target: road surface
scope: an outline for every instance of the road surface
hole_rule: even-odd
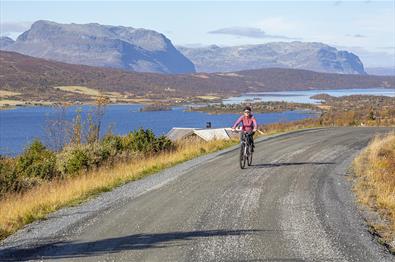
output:
[[[234,148],[197,159],[139,181],[131,183],[80,206],[60,211],[50,216],[48,220],[30,225],[2,243],[0,249],[0,260],[7,261],[26,259],[31,260],[142,261],[395,261],[394,257],[378,244],[368,232],[350,189],[349,168],[353,158],[376,133],[384,133],[390,129],[370,128],[334,128],[303,131],[262,139],[257,143],[252,167],[241,171],[238,164],[238,149]]]

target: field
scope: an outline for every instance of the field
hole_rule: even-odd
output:
[[[54,89],[63,90],[61,91],[71,92],[79,94],[82,94],[90,96],[98,96],[103,95],[99,91],[94,89],[82,86],[55,86]]]

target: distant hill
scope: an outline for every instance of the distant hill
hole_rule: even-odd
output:
[[[170,40],[160,33],[150,30],[119,26],[100,25],[96,23],[86,24],[61,24],[49,21],[38,21],[32,24],[30,29],[19,36],[15,42],[5,38],[1,40],[0,45],[1,49],[9,51],[13,51],[35,57],[76,64],[117,68],[133,71],[142,72],[175,73],[185,73],[196,72],[193,63],[178,51],[173,45]]]
[[[380,67],[366,68],[367,73],[371,75],[378,75],[395,76],[395,66],[393,67]]]
[[[195,48],[177,47],[180,51],[194,63],[198,72],[225,72],[246,70],[268,68],[286,68],[310,70],[319,72],[349,74],[366,74],[364,67],[360,59],[354,54],[346,51],[342,51],[325,44],[312,42],[313,43],[294,41],[296,42],[278,42],[256,45],[250,45],[227,47],[221,47],[214,45],[206,47]]]
[[[24,99],[48,100],[50,101],[67,100],[71,101],[88,99],[89,97],[56,89],[55,86],[83,86],[105,92],[116,92],[123,96],[132,98],[169,99],[189,98],[208,94],[222,96],[238,95],[245,92],[320,89],[353,88],[369,88],[376,87],[395,88],[395,77],[360,75],[345,75],[322,73],[304,70],[274,68],[226,73],[202,73],[175,75],[170,75],[150,73],[139,73],[107,68],[68,64],[40,59],[12,52],[0,51],[0,90],[21,93]]]
[[[12,39],[8,37],[3,36],[1,37],[0,38],[0,48],[3,48],[13,44],[15,41]]]

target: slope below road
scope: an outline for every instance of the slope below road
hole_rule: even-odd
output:
[[[47,220],[29,226],[4,241],[0,247],[0,261],[11,261],[24,259],[39,260],[43,259],[105,261],[289,261],[393,261],[394,257],[373,240],[356,206],[347,177],[347,172],[353,158],[376,133],[386,133],[390,128],[333,128],[300,131],[258,140],[252,168],[244,170],[238,168],[238,151],[236,147],[188,162],[137,182],[133,182],[82,205],[55,213]]]

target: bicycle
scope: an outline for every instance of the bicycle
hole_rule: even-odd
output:
[[[251,141],[253,140],[248,136],[253,136],[251,135],[253,134],[238,130],[234,130],[237,132],[241,132],[240,145],[240,168],[243,169],[245,168],[246,162],[248,166],[251,166],[252,164],[253,153]]]

